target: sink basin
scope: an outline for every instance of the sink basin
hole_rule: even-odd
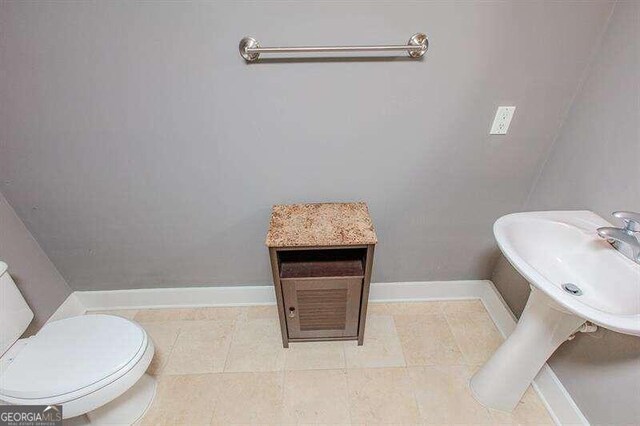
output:
[[[500,249],[516,270],[534,286],[567,310],[598,325],[618,332],[640,336],[640,266],[628,259],[597,235],[596,228],[614,226],[594,213],[587,211],[559,211],[555,212],[539,212],[510,214],[499,219],[494,226],[494,233]],[[580,296],[572,295],[561,287],[567,283],[573,283],[583,292]]]
[[[486,406],[510,412],[516,405],[540,369],[555,350],[572,335],[585,327],[587,321],[618,332],[640,336],[640,266],[627,258],[597,235],[596,229],[613,225],[594,213],[587,211],[552,211],[509,214],[494,223],[494,234],[500,250],[514,267],[531,284],[531,293],[515,330],[471,379],[470,386],[476,398]]]

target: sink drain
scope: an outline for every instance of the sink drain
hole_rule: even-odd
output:
[[[562,285],[562,288],[567,292],[573,295],[579,296],[583,294],[582,290],[579,287],[572,283],[566,283]]]

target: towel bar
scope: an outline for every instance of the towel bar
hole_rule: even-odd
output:
[[[416,33],[411,37],[406,45],[366,45],[344,46],[309,46],[287,47],[261,47],[258,41],[251,37],[244,37],[240,42],[239,47],[240,55],[248,62],[256,61],[262,53],[295,53],[318,52],[362,52],[371,51],[375,52],[398,51],[406,51],[411,58],[419,58],[423,56],[428,48],[428,40],[425,34],[421,33]]]

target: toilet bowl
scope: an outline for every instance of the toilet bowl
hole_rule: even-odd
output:
[[[132,424],[143,415],[153,399],[156,386],[155,379],[145,373],[154,355],[154,345],[144,329],[134,322],[120,317],[108,315],[92,315],[72,317],[48,323],[34,336],[24,339],[17,339],[19,330],[27,326],[33,315],[6,270],[6,264],[0,261],[0,290],[3,296],[0,308],[0,392],[0,400],[8,404],[29,405],[63,405],[63,419],[87,414],[92,423]],[[23,327],[15,325],[17,318],[21,321]]]

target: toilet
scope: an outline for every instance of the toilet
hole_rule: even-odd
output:
[[[154,344],[141,325],[120,317],[108,315],[92,315],[78,316],[49,322],[33,337],[19,339],[33,318],[33,313],[22,296],[8,272],[6,263],[0,261],[0,401],[5,404],[34,405],[63,405],[63,418],[70,418],[86,414],[92,424],[132,424],[143,416],[153,399],[156,389],[156,380],[146,372],[154,354]]]

